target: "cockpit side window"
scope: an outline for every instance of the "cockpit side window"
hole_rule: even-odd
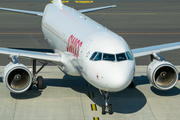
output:
[[[129,51],[127,52],[126,53],[126,54],[128,58],[128,60],[133,60],[134,59]]]
[[[125,53],[119,53],[121,54],[116,54],[116,57],[118,62],[121,61],[127,60]]]
[[[95,58],[94,61],[97,61],[101,60],[102,56],[102,53],[98,53]]]
[[[103,60],[110,61],[115,61],[115,55],[113,54],[108,54],[104,53],[103,56]]]
[[[94,58],[97,54],[97,52],[94,52],[91,57],[90,60],[94,60]]]

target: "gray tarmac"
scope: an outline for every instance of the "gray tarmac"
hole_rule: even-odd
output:
[[[179,120],[180,116],[179,112],[180,112],[179,100],[180,94],[180,85],[179,81],[173,89],[166,91],[160,91],[151,86],[146,76],[146,67],[150,62],[150,56],[137,58],[136,77],[135,76],[136,87],[132,89],[128,88],[123,91],[110,94],[110,102],[113,106],[113,115],[101,115],[101,106],[104,102],[101,95],[97,89],[90,85],[81,77],[74,77],[63,74],[56,66],[47,66],[38,74],[43,76],[45,84],[43,90],[39,91],[35,88],[22,94],[16,94],[12,93],[6,88],[0,79],[0,120],[61,120],[93,120],[93,117],[97,117],[101,120],[145,120]],[[132,49],[135,48],[180,41],[180,21],[179,23],[180,15],[180,2],[174,1],[117,1],[98,1],[91,4],[76,4],[71,2],[65,5],[73,7],[76,9],[82,9],[107,5],[117,5],[117,7],[115,8],[88,13],[86,15],[120,35],[124,38]],[[44,38],[41,30],[41,17],[33,16],[2,11],[0,11],[0,47],[17,48],[39,51],[45,51],[52,52],[50,48],[43,38]],[[43,11],[44,7],[48,2],[40,1],[26,1],[22,2],[16,1],[6,1],[2,0],[0,3],[0,7],[5,7],[28,10],[39,11]],[[166,60],[176,65],[180,72],[179,62],[180,56],[180,50],[173,50],[175,51],[166,52],[161,54]],[[8,56],[1,55],[0,66],[4,66],[9,63]],[[30,60],[20,59],[20,62],[28,66],[32,64]],[[91,111],[91,104],[96,104],[97,111]],[[89,97],[89,92],[92,92],[94,97],[92,98]],[[4,67],[0,67],[0,71],[1,73]]]
[[[180,21],[179,23],[180,15],[180,2],[174,1],[127,1],[104,1],[102,2],[98,1],[91,4],[77,4],[73,2],[66,4],[78,10],[87,8],[91,8],[96,7],[108,5],[116,5],[118,7],[89,13],[85,14],[99,23],[105,26],[114,32],[117,33],[124,38],[132,49],[135,48],[174,42],[180,42]],[[38,50],[45,51],[50,50],[50,48],[44,39],[41,28],[41,17],[34,16],[3,11],[0,11],[0,47],[21,48],[28,48],[31,50]],[[50,3],[46,1],[38,2],[32,1],[34,2],[27,1],[21,2],[15,1],[8,2],[0,1],[0,7],[3,7],[29,10],[36,11],[43,11],[45,5]],[[164,58],[168,61],[176,65],[179,65],[180,50],[168,51],[170,52],[161,53]],[[149,64],[150,60],[150,56],[144,56],[146,57],[136,58],[136,65],[145,65]],[[7,57],[0,56],[3,59],[0,65],[5,65],[8,61]],[[31,65],[31,62],[26,60],[21,60],[21,62],[27,65]],[[11,34],[13,33],[20,33],[18,34]],[[28,33],[26,34],[20,34],[22,33]]]
[[[21,94],[15,94],[10,92],[5,86],[0,79],[0,120],[93,120],[94,117],[99,118],[99,120],[179,120],[180,116],[179,112],[180,112],[179,100],[180,98],[180,83],[178,82],[176,86],[172,89],[167,91],[160,91],[151,86],[146,76],[146,66],[137,66],[136,69],[135,79],[136,87],[134,88],[127,88],[120,92],[109,94],[110,98],[110,103],[113,107],[113,114],[111,115],[108,114],[104,115],[101,114],[101,106],[104,102],[103,97],[100,93],[99,90],[90,85],[81,77],[74,77],[63,74],[57,67],[53,66],[47,66],[38,74],[44,76],[44,89],[40,91],[35,88],[35,87],[31,90]],[[91,104],[96,104],[96,110],[92,112]],[[89,95],[90,91],[93,95],[92,99]],[[2,71],[4,67],[0,67],[0,74]],[[176,66],[179,71],[180,71],[180,66]]]

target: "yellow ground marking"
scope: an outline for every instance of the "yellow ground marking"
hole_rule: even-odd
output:
[[[99,120],[99,117],[93,117],[93,120]]]
[[[75,1],[75,3],[93,3],[93,1]]]
[[[69,1],[62,1],[62,3],[69,3]],[[53,2],[52,0],[51,3]]]
[[[91,107],[92,111],[97,111],[96,104],[91,104]]]
[[[62,1],[62,3],[69,3],[69,1]]]
[[[89,92],[89,96],[90,98],[94,98],[93,92]]]
[[[91,87],[90,83],[88,81],[87,83],[88,87]]]

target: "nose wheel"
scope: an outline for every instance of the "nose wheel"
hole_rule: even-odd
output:
[[[108,95],[108,92],[106,91],[102,91],[103,96],[104,95],[103,99],[105,100],[105,104],[102,105],[102,113],[103,115],[107,113],[109,113],[111,116],[112,112],[112,105],[110,104],[108,104],[109,99],[110,99]]]

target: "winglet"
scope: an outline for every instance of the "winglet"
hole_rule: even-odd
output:
[[[61,0],[53,0],[53,4],[60,7],[64,5],[63,4]]]

